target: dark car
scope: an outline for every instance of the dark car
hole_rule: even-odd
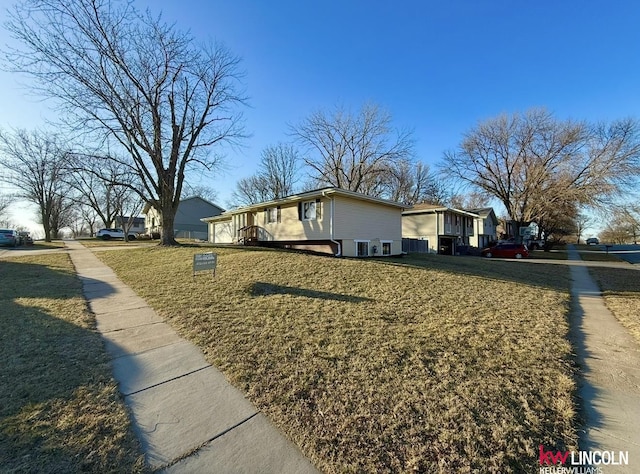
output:
[[[5,229],[0,229],[0,246],[6,246],[15,247],[19,244],[19,240],[17,232],[13,230]]]
[[[33,245],[33,239],[28,231],[19,231],[18,234],[20,240],[19,245],[24,245],[29,246]]]
[[[509,242],[501,242],[492,247],[483,249],[481,255],[488,258],[496,257],[497,258],[515,258],[517,259],[529,257],[529,252],[526,245]]]

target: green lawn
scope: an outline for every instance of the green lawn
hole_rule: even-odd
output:
[[[72,473],[77,472],[143,472],[144,468],[140,448],[132,432],[126,409],[119,395],[101,339],[94,329],[94,321],[81,294],[80,283],[66,252],[0,260],[0,271],[3,275],[0,293],[0,398],[0,472]]]
[[[467,257],[420,256],[383,260],[338,259],[272,250],[213,249],[219,254],[217,276],[191,274],[192,256],[203,248],[149,248],[97,253],[185,337],[202,347],[208,360],[222,370],[323,472],[534,472],[538,466],[538,445],[563,450],[576,446],[573,369],[570,345],[567,341],[569,297],[567,268],[522,262],[498,261]]]

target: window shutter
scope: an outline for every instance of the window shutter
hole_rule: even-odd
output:
[[[277,222],[280,223],[281,221],[281,206],[278,206],[277,209]]]
[[[268,208],[264,210],[264,224],[268,223],[269,222],[269,218],[268,213],[269,212]]]
[[[317,199],[316,200],[316,219],[320,220],[322,217],[321,206],[322,206],[320,197]]]
[[[302,220],[302,202],[298,202],[298,220]]]

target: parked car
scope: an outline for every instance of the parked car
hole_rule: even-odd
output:
[[[586,239],[586,244],[588,245],[599,245],[599,239],[594,237]]]
[[[19,244],[19,240],[17,232],[13,230],[7,229],[0,229],[0,246],[15,247]]]
[[[29,232],[25,231],[20,231],[19,233],[18,231],[19,241],[19,245],[24,245],[29,246],[33,245],[33,238],[31,237]]]
[[[101,229],[97,232],[96,237],[104,240],[117,239],[124,239],[125,234],[123,229],[112,228],[110,229]],[[135,240],[137,237],[137,233],[133,232],[128,232],[128,240]]]
[[[529,252],[527,246],[522,244],[518,244],[511,242],[501,242],[492,247],[486,248],[481,251],[481,256],[489,258],[495,257],[500,258],[515,258],[517,259],[529,257]]]
[[[526,244],[527,248],[534,251],[535,250],[541,249],[545,247],[545,240],[541,239],[542,240],[537,240],[533,239],[526,242]]]

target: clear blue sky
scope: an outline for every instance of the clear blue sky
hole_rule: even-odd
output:
[[[164,18],[200,38],[211,37],[222,41],[241,58],[251,107],[245,110],[247,132],[252,134],[241,150],[226,150],[230,171],[209,184],[218,190],[218,202],[224,206],[238,178],[252,174],[264,146],[287,140],[287,124],[298,122],[313,111],[339,104],[356,109],[366,101],[376,102],[390,111],[396,126],[414,129],[417,157],[434,165],[446,149],[455,148],[464,132],[482,119],[544,105],[560,117],[598,121],[640,115],[640,2],[630,0],[609,2],[588,0],[552,1],[475,0],[461,1],[269,0],[138,0],[137,5],[163,12]],[[46,105],[27,98],[13,76],[0,72],[0,126],[31,127],[47,114]],[[1,32],[0,41],[6,43],[6,32]],[[9,0],[0,0],[0,6],[10,5]]]

